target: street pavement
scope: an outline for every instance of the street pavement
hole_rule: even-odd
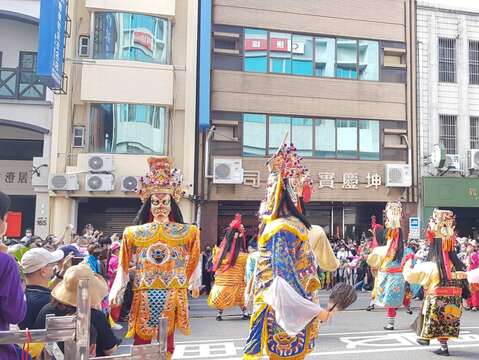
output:
[[[371,360],[375,359],[388,360],[414,360],[441,359],[431,352],[438,347],[434,341],[430,347],[422,347],[415,342],[416,336],[409,328],[418,313],[420,302],[413,302],[414,315],[409,315],[402,310],[398,311],[398,317],[396,321],[396,330],[392,331],[382,330],[386,320],[386,314],[383,308],[368,313],[364,310],[368,305],[370,293],[358,293],[358,301],[346,311],[336,314],[332,321],[321,326],[319,339],[314,351],[307,359],[336,360]],[[216,311],[207,306],[205,296],[198,299],[190,300],[192,335],[187,336],[177,333],[175,339],[176,348],[173,359],[178,360],[182,359],[199,360],[209,359],[220,360],[241,360],[243,354],[242,350],[248,333],[248,321],[243,320],[239,308],[225,311],[224,320],[220,322],[215,320]],[[462,331],[459,339],[450,342],[451,359],[479,359],[479,312],[464,312],[461,322],[462,326]],[[127,351],[130,341],[125,341],[121,351]],[[325,290],[320,298],[327,300],[328,294]]]

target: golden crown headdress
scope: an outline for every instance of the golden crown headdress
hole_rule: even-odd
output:
[[[270,174],[268,181],[268,186],[274,188],[271,192],[271,196],[261,203],[260,213],[266,222],[273,220],[277,217],[281,198],[281,193],[286,190],[290,194],[291,200],[301,212],[301,206],[300,197],[306,202],[310,202],[313,186],[313,181],[308,169],[302,165],[302,159],[297,153],[297,149],[293,144],[288,145],[283,142],[276,152],[267,163]]]
[[[454,250],[456,243],[456,237],[455,232],[456,222],[454,213],[450,210],[446,210],[434,209],[431,217],[428,224],[427,231],[427,239],[431,245],[436,239],[442,239],[442,247],[444,251],[450,251]]]
[[[178,169],[172,167],[172,160],[168,157],[160,156],[158,157],[149,157],[147,160],[149,168],[149,172],[144,176],[140,177],[138,192],[143,203],[153,194],[158,193],[170,194],[173,197],[175,201],[179,201],[186,193],[186,188],[182,185],[183,177]]]

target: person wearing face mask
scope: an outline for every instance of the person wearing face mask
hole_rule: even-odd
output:
[[[42,307],[51,301],[51,290],[49,287],[49,282],[54,276],[54,265],[63,259],[64,253],[60,250],[52,252],[42,248],[34,248],[27,251],[23,256],[21,260],[21,267],[25,275],[26,285],[27,312],[24,320],[19,325],[20,329],[32,328],[38,314]]]
[[[5,246],[0,246],[0,331],[9,331],[9,324],[17,324],[23,320],[25,316],[27,308],[23,288],[17,263],[13,257],[7,254]],[[7,195],[0,191],[0,239],[2,239],[7,229],[7,221],[6,223],[7,214],[10,204],[10,199]],[[14,345],[0,345],[0,359],[5,360],[15,360],[20,358]]]
[[[135,262],[136,268],[133,283],[133,297],[129,320],[127,337],[134,337],[134,345],[147,344],[158,335],[159,317],[166,317],[168,321],[168,330],[167,359],[171,358],[174,350],[174,333],[177,328],[187,335],[190,333],[188,303],[188,289],[190,284],[201,285],[195,275],[201,276],[201,271],[195,271],[200,257],[200,242],[199,231],[196,226],[184,223],[178,202],[186,192],[182,184],[182,178],[178,170],[173,168],[171,159],[167,157],[152,157],[148,159],[149,173],[139,181],[139,194],[143,204],[135,220],[136,226],[127,227],[124,232],[120,250],[118,270],[109,297],[111,307],[120,305],[129,280],[128,272],[132,258],[136,258]],[[199,288],[192,288],[194,296],[199,295]]]

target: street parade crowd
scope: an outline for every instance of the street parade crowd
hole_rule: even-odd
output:
[[[369,311],[381,306],[386,309],[384,330],[394,330],[398,308],[404,307],[411,314],[410,302],[413,297],[424,301],[413,326],[419,344],[427,347],[434,338],[440,342],[437,355],[449,355],[448,340],[459,337],[462,310],[479,310],[479,247],[475,240],[455,237],[455,216],[451,211],[435,209],[429,220],[425,239],[408,241],[401,228],[403,213],[400,201],[387,202],[382,222],[372,216],[370,231],[355,242],[351,239],[330,241],[322,227],[309,223],[306,208],[313,189],[311,177],[293,145],[283,144],[267,163],[269,173],[265,198],[259,209],[257,237],[247,236],[240,213],[234,217],[217,246],[200,249],[200,232],[197,226],[185,223],[178,203],[186,191],[180,172],[168,157],[152,157],[148,159],[149,173],[140,179],[139,195],[143,203],[132,225],[125,228],[122,238],[117,234],[105,234],[89,225],[78,234],[73,234],[70,224],[61,236],[50,235],[44,240],[29,232],[19,242],[3,239],[0,252],[0,332],[12,329],[43,329],[48,315],[62,316],[75,314],[77,305],[77,287],[80,279],[88,279],[91,308],[90,351],[94,357],[115,354],[121,342],[114,331],[122,328],[121,323],[128,322],[126,338],[133,338],[134,345],[149,344],[157,335],[160,316],[167,318],[167,351],[170,359],[174,351],[176,330],[190,334],[188,298],[206,294],[208,305],[217,310],[216,320],[222,321],[224,309],[238,307],[249,324],[249,332],[244,348],[244,359],[304,359],[314,348],[322,324],[356,300],[356,292],[371,292]],[[23,344],[0,345],[1,360],[34,358],[40,360],[44,344],[29,344],[28,353]],[[0,235],[5,234],[10,199],[0,191]],[[320,289],[330,289],[329,299],[319,299]],[[63,343],[57,345],[63,352]]]

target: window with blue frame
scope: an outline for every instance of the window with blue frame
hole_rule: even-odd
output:
[[[359,120],[359,155],[360,159],[369,160],[380,160],[380,126],[379,121],[373,121]]]
[[[168,117],[168,112],[166,107],[135,104],[121,104],[104,103],[100,104],[92,104],[90,118],[90,152],[122,153],[127,154],[166,154],[166,140]]]
[[[338,78],[357,79],[357,40],[349,39],[336,39],[336,77]]]
[[[292,45],[291,40],[291,34],[270,32],[269,44],[270,56],[270,72],[275,73],[291,74],[292,69],[291,48]]]
[[[260,114],[249,114],[245,113],[243,116],[243,156],[266,156],[266,115]]]
[[[107,12],[95,12],[94,31],[93,58],[100,59],[132,60],[136,61],[166,64],[169,62],[169,20],[148,15],[129,13]]]
[[[358,150],[358,144],[357,120],[337,120],[336,124],[337,148],[336,154],[338,158],[343,158],[347,159],[350,158],[357,158]]]
[[[315,131],[315,137],[314,156],[320,158],[336,158],[336,120],[332,119],[316,119],[314,131]]]
[[[310,36],[296,35],[292,35],[292,74],[298,75],[311,76],[313,75],[313,38]]]
[[[287,143],[292,143],[296,146],[299,155],[305,157],[339,159],[380,160],[380,123],[376,120],[326,119],[315,119],[311,118],[245,113],[243,117],[243,156],[257,156],[261,157],[273,155],[284,140]]]
[[[253,72],[287,74],[306,76],[329,77],[379,81],[379,42],[371,40],[362,40],[293,34],[246,28],[244,32],[244,71]]]
[[[244,40],[244,71],[253,72],[266,73],[268,68],[268,32],[264,30],[250,29],[245,29]]]
[[[335,75],[336,46],[334,38],[316,37],[315,40],[315,75],[321,77],[334,77]]]

